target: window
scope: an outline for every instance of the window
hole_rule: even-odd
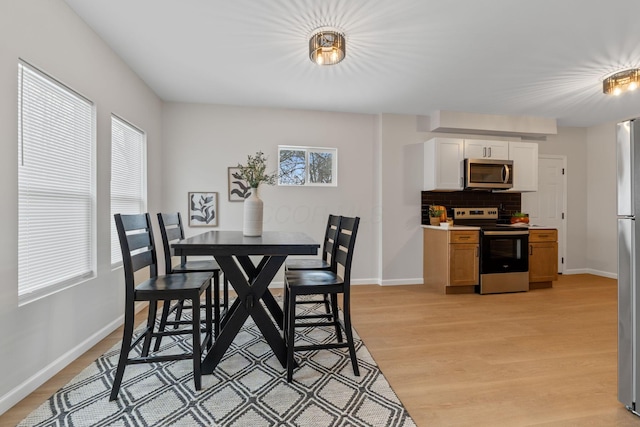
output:
[[[20,303],[25,303],[85,280],[95,275],[94,208],[95,204],[94,161],[95,121],[93,103],[47,75],[21,61],[18,71],[18,261],[18,291]]]
[[[116,264],[122,261],[120,246],[113,215],[117,213],[130,214],[137,214],[146,212],[146,168],[146,138],[145,133],[116,116],[112,116],[111,139],[112,148],[111,165],[111,263]]]
[[[279,180],[278,185],[311,186],[337,186],[337,149],[333,148],[302,147],[296,146],[279,146],[278,160]]]

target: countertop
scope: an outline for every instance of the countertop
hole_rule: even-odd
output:
[[[480,227],[472,226],[465,226],[455,225],[446,227],[438,226],[425,225],[421,225],[422,228],[436,229],[445,231],[450,230],[456,230],[460,231],[469,230],[480,230]],[[557,228],[539,225],[528,225],[526,226],[512,226],[508,228],[538,229],[547,229],[552,230]]]
[[[459,231],[472,230],[480,230],[480,227],[470,226],[463,226],[455,225],[446,227],[438,226],[425,225],[421,225],[423,229],[424,228],[434,229],[446,231],[451,230]]]

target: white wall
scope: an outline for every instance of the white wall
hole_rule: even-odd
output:
[[[159,187],[152,184],[159,181],[161,101],[61,0],[0,1],[0,168],[2,175],[0,182],[0,199],[6,204],[0,211],[0,222],[3,226],[0,262],[0,322],[3,326],[0,335],[0,413],[5,411],[48,378],[115,328],[121,321],[124,303],[123,275],[121,270],[110,271],[110,228],[109,187],[110,165],[110,114],[114,112],[147,131],[149,147],[149,210],[156,210],[159,205]],[[95,102],[97,115],[97,278],[18,308],[17,277],[17,231],[18,225],[17,182],[17,83],[18,57],[39,68]]]
[[[587,211],[588,186],[587,177],[587,130],[583,128],[558,128],[558,134],[549,136],[546,141],[539,142],[539,155],[545,154],[562,155],[567,156],[567,190],[566,194],[567,202],[567,212],[565,212],[566,224],[566,239],[565,270],[566,274],[586,272],[587,265],[587,248],[588,244]]]
[[[587,179],[588,195],[586,212],[587,216],[587,256],[586,265],[592,273],[616,278],[617,272],[617,232],[616,209],[616,123],[612,122],[587,129]]]
[[[378,229],[375,198],[378,191],[377,184],[375,154],[377,117],[372,115],[269,109],[193,104],[167,103],[163,109],[163,140],[162,209],[166,211],[179,211],[187,219],[187,193],[191,191],[214,191],[219,193],[219,223],[217,229],[242,229],[243,203],[227,201],[227,168],[247,161],[247,155],[263,151],[268,159],[269,168],[274,172],[277,167],[277,145],[294,145],[338,148],[338,187],[314,187],[260,186],[259,193],[265,205],[264,230],[297,230],[306,232],[321,243],[329,213],[361,217],[352,270],[353,283],[378,283]],[[204,231],[202,227],[184,230],[189,235]]]
[[[381,233],[382,285],[405,284],[423,284],[422,258],[421,195],[423,180],[423,159],[422,142],[427,139],[424,133],[416,132],[416,116],[384,114],[381,121],[381,159],[382,228]]]

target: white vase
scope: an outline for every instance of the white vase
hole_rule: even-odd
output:
[[[263,201],[258,196],[258,188],[251,188],[251,195],[244,200],[243,236],[262,236],[263,220]]]

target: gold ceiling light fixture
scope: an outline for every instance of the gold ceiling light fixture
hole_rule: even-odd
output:
[[[620,95],[623,92],[636,90],[640,85],[640,69],[636,68],[632,69],[629,69],[617,72],[607,77],[603,81],[603,90],[604,94]]]
[[[309,41],[309,57],[311,61],[319,65],[333,65],[339,63],[345,58],[346,52],[346,42],[344,34],[336,28],[328,27],[322,27],[313,31]]]

